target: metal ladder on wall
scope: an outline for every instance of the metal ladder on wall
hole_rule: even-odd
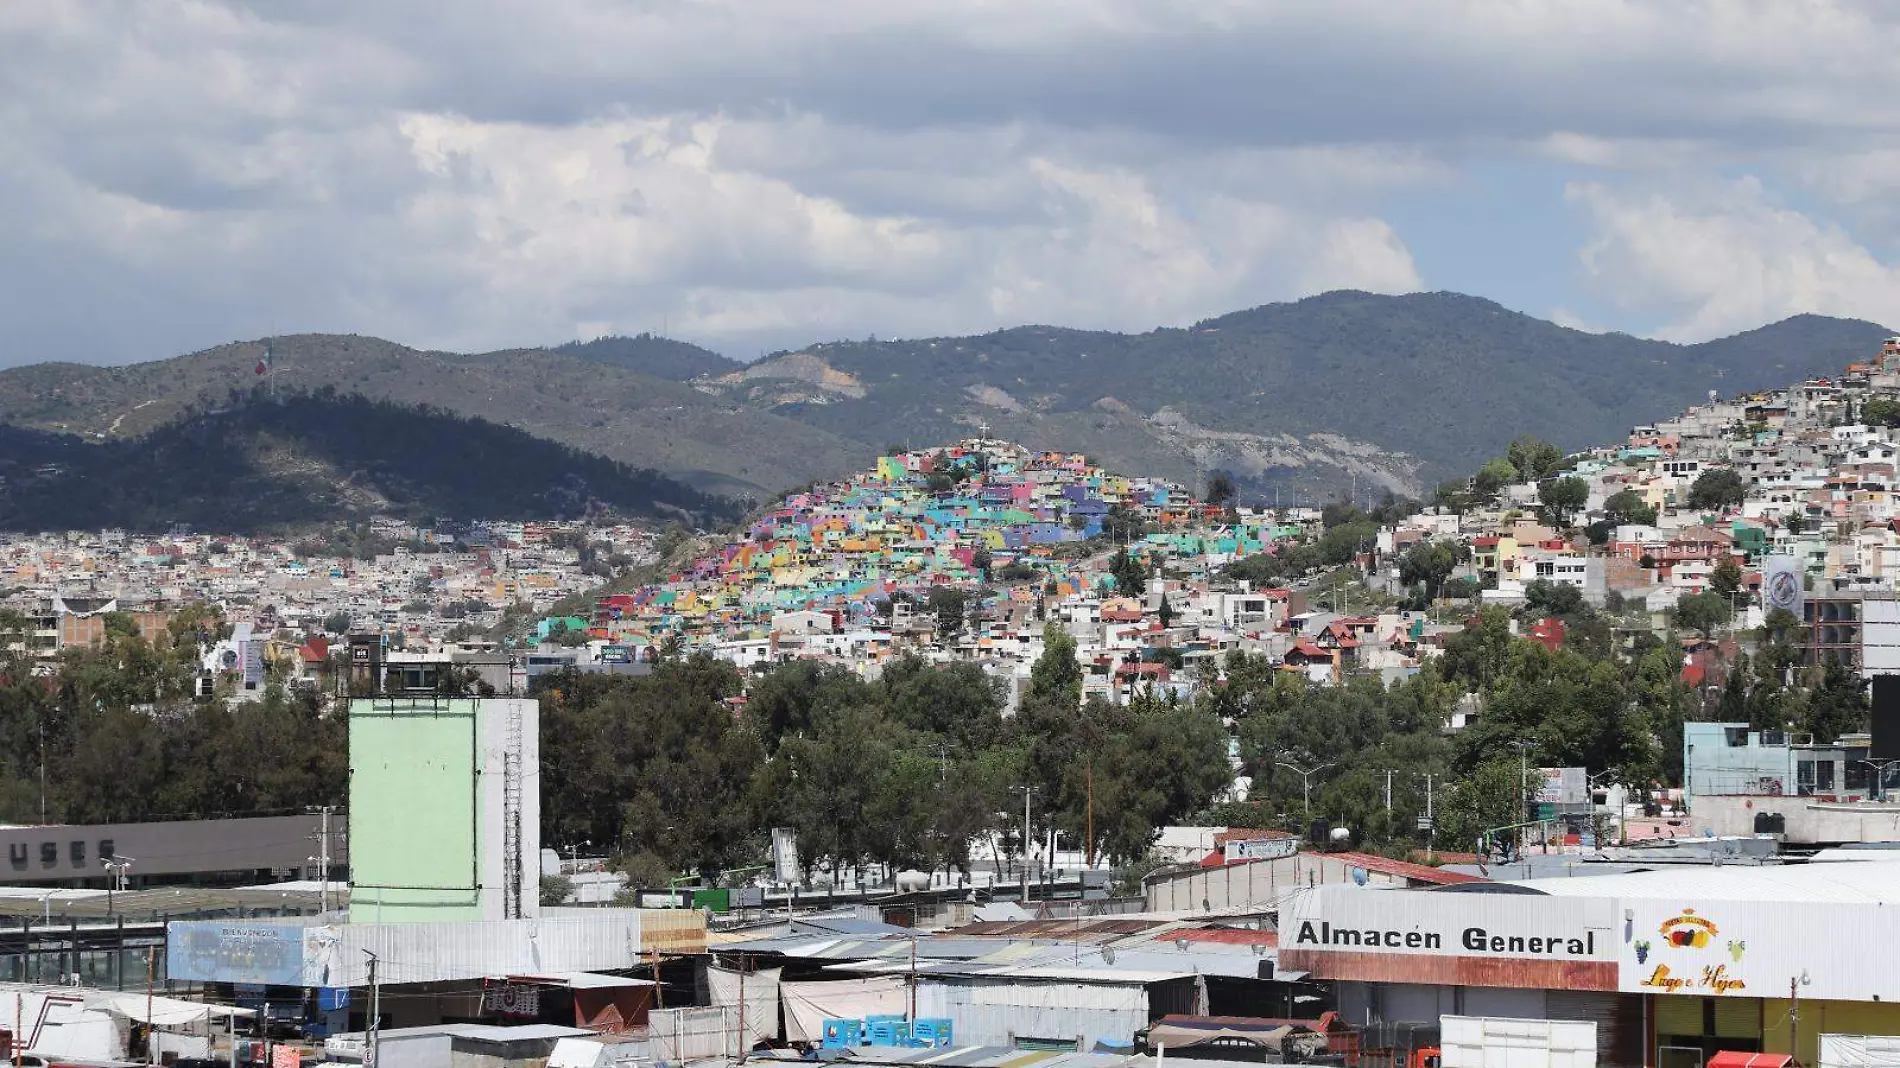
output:
[[[503,775],[503,864],[504,880],[503,893],[504,917],[517,920],[523,916],[521,885],[523,868],[521,823],[522,819],[522,723],[518,702],[508,701],[506,707],[504,728]]]

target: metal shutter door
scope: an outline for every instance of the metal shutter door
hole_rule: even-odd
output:
[[[1716,997],[1714,1001],[1715,1033],[1717,1037],[1752,1039],[1758,1043],[1762,1035],[1762,1012],[1760,1000],[1755,998]]]
[[[1548,1017],[1553,1020],[1587,1021],[1596,1024],[1598,1065],[1605,1068],[1643,1065],[1644,1031],[1642,996],[1607,992],[1554,990],[1548,992],[1546,1000]]]
[[[1653,999],[1656,1033],[1660,1036],[1701,1036],[1704,1032],[1704,1019],[1703,998],[1694,996],[1672,995],[1655,995]]]

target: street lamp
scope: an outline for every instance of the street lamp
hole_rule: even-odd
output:
[[[120,856],[102,858],[102,864],[108,873],[107,887],[108,891],[108,915],[113,914],[113,894],[115,889],[121,891],[126,889],[127,872],[135,858]]]
[[[1302,769],[1290,763],[1282,761],[1276,761],[1276,766],[1283,767],[1300,775],[1302,779],[1302,790],[1304,814],[1303,818],[1310,821],[1310,777],[1322,771],[1333,766],[1331,762],[1319,764],[1311,769]]]
[[[1900,764],[1900,758],[1883,760],[1860,759],[1854,762],[1866,765],[1874,770],[1875,776],[1873,800],[1884,800],[1886,796],[1886,781],[1888,768]]]

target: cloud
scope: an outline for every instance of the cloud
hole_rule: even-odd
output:
[[[596,330],[669,329],[737,354],[828,337],[973,331],[1028,320],[1139,330],[1338,286],[1394,291],[1421,288],[1446,249],[1420,255],[1393,204],[1479,196],[1465,178],[1476,168],[1535,160],[1587,188],[1611,171],[1661,180],[1737,166],[1849,206],[1842,219],[1877,221],[1885,199],[1878,164],[1900,75],[1884,54],[1900,14],[1876,3],[1778,1],[1524,5],[1491,0],[1261,4],[1231,0],[952,0],[924,5],[871,0],[467,0],[448,9],[418,0],[16,0],[0,5],[0,349],[0,365],[47,358],[130,360],[288,329],[358,331],[430,346],[476,348],[553,341]],[[1665,290],[1686,324],[1761,320],[1739,298],[1698,320],[1704,299],[1685,281]],[[1479,250],[1514,226],[1503,216],[1457,238]],[[1510,210],[1561,213],[1549,191]],[[1605,264],[1632,241],[1590,253]]]
[[[1604,294],[1622,306],[1665,315],[1668,321],[1655,334],[1673,340],[1704,340],[1798,313],[1815,313],[1889,321],[1900,298],[1900,265],[1884,262],[1839,227],[1777,203],[1756,178],[1746,178],[1676,190],[1642,189],[1592,182],[1572,183],[1566,195],[1587,214],[1594,233],[1579,257],[1586,274]]]

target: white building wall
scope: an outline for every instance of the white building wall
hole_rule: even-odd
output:
[[[478,979],[513,974],[626,969],[637,965],[642,945],[642,909],[602,909],[599,916],[550,918],[468,923],[352,924],[307,927],[304,936],[304,982],[303,986],[360,987],[368,985],[368,953],[379,958],[378,981],[394,984]]]
[[[1090,1051],[1099,1039],[1127,1045],[1149,1022],[1147,991],[1142,985],[923,978],[917,984],[917,1016],[950,1018],[956,1046],[1012,1046],[1020,1038],[1075,1039],[1081,1051]]]

